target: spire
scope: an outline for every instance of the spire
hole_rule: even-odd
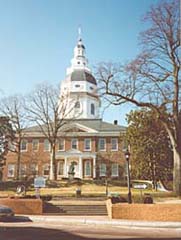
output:
[[[84,51],[82,51],[82,54],[85,54],[85,47],[83,44],[81,34],[82,36],[82,30],[80,25],[79,24],[78,31],[78,42],[77,46],[79,49],[82,48],[84,49]],[[79,52],[80,52],[80,51],[79,50]]]
[[[81,31],[81,26],[79,24],[78,31],[78,41],[81,40],[82,30]]]
[[[82,38],[82,30],[80,26],[78,28],[78,41],[74,49],[74,55],[71,61],[71,68],[70,66],[67,70],[67,74],[68,74],[75,70],[76,69],[83,69],[89,72],[90,72],[90,69],[88,67],[88,61],[85,55],[85,47],[84,45],[81,36]]]

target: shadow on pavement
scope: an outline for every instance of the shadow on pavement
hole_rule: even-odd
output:
[[[32,222],[32,221],[29,217],[19,216],[13,216],[9,217],[2,217],[0,218],[0,222]],[[1,237],[0,239],[1,240]]]
[[[111,237],[99,237],[90,237],[78,236],[78,234],[71,233],[63,230],[56,229],[52,229],[36,227],[9,227],[3,226],[5,227],[0,227],[0,240],[30,240],[34,239],[43,240],[70,240],[93,240],[99,239],[103,240],[110,239],[114,240],[119,239],[133,240],[138,239],[136,240],[141,240],[146,239],[142,237],[133,237],[127,236],[116,237],[115,236]],[[171,240],[176,240],[181,238],[162,238],[160,239]],[[151,237],[150,238],[146,238],[147,239],[155,239]]]

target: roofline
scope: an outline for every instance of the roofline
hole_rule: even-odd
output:
[[[93,133],[85,132],[73,132],[59,133],[57,137],[112,137],[110,136],[114,137],[118,137],[125,133],[122,131],[118,132],[120,131],[116,131],[114,132],[96,132],[98,133],[92,132]],[[36,136],[36,138],[40,137],[42,138],[46,138],[46,137],[43,133],[39,132],[27,132],[25,133],[24,134],[24,138],[29,137],[35,138]]]

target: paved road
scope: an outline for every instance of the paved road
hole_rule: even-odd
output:
[[[171,240],[181,239],[181,229],[151,228],[138,228],[132,227],[112,226],[108,226],[92,224],[93,225],[81,224],[67,224],[51,222],[36,222],[30,222],[0,222],[0,240],[87,240],[93,240],[99,239],[103,240],[108,239],[130,239],[164,239]]]

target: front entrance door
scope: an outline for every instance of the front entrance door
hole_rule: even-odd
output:
[[[69,159],[68,162],[68,167],[67,171],[69,172],[71,170],[72,172],[72,167],[73,165],[73,170],[75,174],[74,177],[75,178],[79,178],[80,177],[79,174],[80,176],[79,171],[79,161],[76,159]]]

